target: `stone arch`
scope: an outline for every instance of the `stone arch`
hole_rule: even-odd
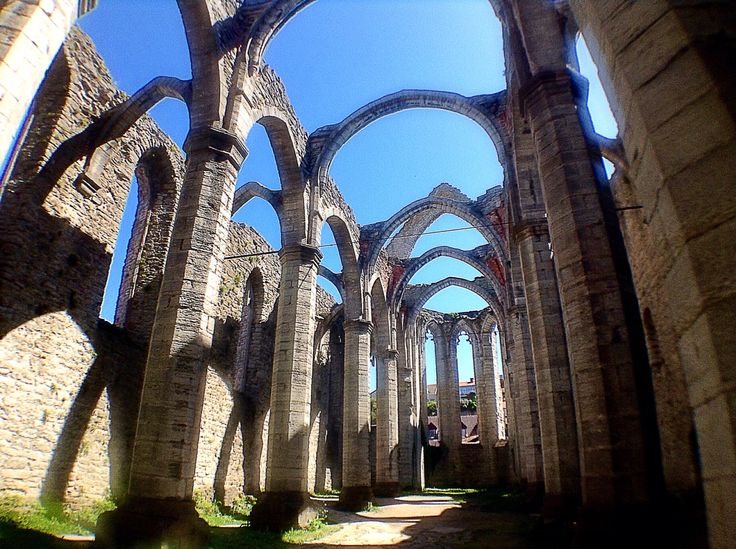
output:
[[[142,340],[146,340],[152,328],[163,269],[172,229],[181,180],[169,151],[166,146],[152,146],[143,152],[134,171],[138,184],[138,205],[127,250],[116,307],[115,322]]]
[[[393,233],[402,225],[415,216],[429,209],[437,209],[443,214],[451,214],[467,222],[481,233],[505,265],[506,255],[503,241],[493,226],[478,212],[469,203],[429,196],[413,202],[403,208],[388,220],[382,223],[378,228],[376,236],[372,238],[372,242],[363,262],[364,268],[370,270],[374,267],[380,252]]]
[[[38,182],[44,196],[48,195],[54,185],[62,175],[75,161],[85,158],[83,172],[80,177],[93,181],[105,168],[115,147],[111,142],[124,136],[143,116],[149,110],[164,98],[173,98],[182,100],[190,107],[191,93],[191,83],[170,77],[156,77],[126,100],[113,106],[99,115],[80,132],[61,143],[38,174]]]
[[[261,66],[264,53],[271,39],[295,16],[315,0],[276,0],[271,7],[264,11],[256,23],[246,43],[249,73],[253,74],[257,68]]]
[[[494,312],[500,311],[501,308],[497,298],[490,292],[481,287],[476,281],[472,281],[456,277],[447,277],[421,289],[420,293],[413,301],[408,316],[408,324],[412,324],[424,305],[429,299],[441,291],[449,287],[454,286],[466,289],[474,293],[484,300]]]
[[[391,341],[390,304],[387,300],[387,295],[381,279],[377,277],[372,283],[370,291],[371,317],[374,327],[374,338],[376,342],[374,350],[378,356],[392,346]]]
[[[457,337],[461,332],[465,332],[468,336],[470,341],[473,346],[474,350],[479,343],[479,335],[477,331],[473,325],[468,322],[465,318],[461,318],[452,325],[451,337]]]
[[[233,200],[232,215],[234,215],[253,198],[260,198],[269,203],[274,209],[281,223],[281,202],[280,193],[267,188],[257,181],[250,181],[236,189]]]
[[[342,286],[344,290],[343,298],[346,318],[360,318],[364,313],[363,309],[362,286],[360,272],[358,265],[356,242],[350,231],[350,224],[340,215],[334,211],[328,212],[329,216],[322,221],[329,226],[335,238],[342,266]],[[319,225],[315,234],[320,234],[323,225]]]
[[[320,128],[311,135],[309,140],[319,141],[319,152],[310,173],[316,174],[320,181],[327,176],[334,158],[342,146],[352,137],[370,124],[386,116],[410,109],[423,108],[432,108],[450,111],[468,117],[484,129],[495,146],[499,161],[506,171],[507,148],[504,130],[492,113],[501,109],[505,102],[505,92],[489,95],[469,98],[456,93],[430,90],[403,90],[385,96],[362,107],[337,124]]]
[[[216,501],[225,502],[225,487],[228,473],[231,468],[232,451],[239,426],[241,431],[243,444],[243,452],[247,459],[244,462],[245,487],[250,493],[259,491],[262,474],[261,468],[263,449],[261,433],[263,432],[265,417],[269,410],[257,404],[257,399],[253,397],[253,387],[246,387],[248,380],[259,377],[252,374],[254,369],[249,358],[254,355],[253,348],[263,341],[258,341],[255,331],[258,324],[267,321],[265,303],[265,289],[263,275],[259,267],[255,266],[249,273],[244,286],[241,318],[230,388],[233,400],[233,406],[221,447],[214,482],[214,494]]]
[[[257,21],[246,43],[249,71],[252,75],[263,63],[263,57],[270,42],[282,28],[300,12],[317,0],[276,0],[271,7],[266,10]],[[500,20],[503,12],[503,0],[489,0],[496,15]]]
[[[307,227],[306,200],[301,172],[301,155],[288,116],[283,112],[273,107],[262,107],[256,115],[257,121],[265,130],[269,140],[279,175],[281,189],[277,191],[269,189],[257,182],[249,182],[237,190],[234,196],[233,214],[253,197],[264,198],[274,209],[278,216],[283,243],[301,241],[306,235]],[[247,136],[248,130],[241,128],[243,141]]]
[[[480,443],[483,444],[489,442],[488,435],[484,431],[485,424],[490,420],[487,416],[489,411],[486,400],[495,402],[495,399],[490,398],[485,383],[484,374],[480,358],[480,349],[481,345],[480,336],[475,326],[464,318],[461,318],[452,325],[451,331],[450,344],[455,345],[459,347],[459,339],[461,334],[465,332],[471,347],[471,352],[473,367],[473,375],[476,386],[476,398],[477,406],[476,413],[478,424],[478,434]],[[459,371],[460,363],[456,352],[459,382]]]
[[[342,277],[342,273],[336,273],[322,264],[320,264],[318,268],[318,275],[324,278],[333,284],[338,291],[342,300],[345,301],[345,289]]]
[[[463,262],[477,270],[488,279],[497,295],[502,297],[503,293],[492,271],[477,257],[481,254],[476,254],[471,251],[462,250],[457,248],[446,246],[438,246],[427,251],[420,256],[410,260],[400,278],[397,282],[390,295],[390,303],[397,308],[402,298],[405,289],[414,275],[425,266],[440,257],[447,257]]]
[[[328,315],[320,320],[315,331],[314,348],[317,349],[317,345],[336,324],[341,322],[345,317],[343,304],[337,304],[328,314]]]
[[[257,121],[266,131],[273,151],[283,190],[294,190],[303,188],[303,184],[301,168],[301,156],[296,145],[297,141],[290,126],[288,116],[274,108],[265,108],[260,112],[261,116]]]
[[[192,72],[192,84],[198,91],[193,97],[190,113],[190,123],[192,128],[206,127],[220,120],[223,104],[225,80],[221,64],[217,61],[220,55],[213,26],[218,19],[217,15],[213,11],[212,2],[177,2],[180,11],[188,45]]]

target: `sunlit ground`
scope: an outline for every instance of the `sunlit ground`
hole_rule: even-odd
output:
[[[321,494],[313,498],[316,504],[324,506],[326,514],[305,530],[292,530],[281,534],[256,532],[247,527],[247,516],[253,501],[246,498],[229,508],[221,508],[198,499],[198,512],[212,526],[210,548],[242,547],[389,547],[397,545],[404,547],[552,547],[548,541],[544,545],[539,534],[539,518],[528,511],[523,493],[508,489],[478,490],[458,489],[429,489],[420,493],[408,493],[396,498],[379,498],[360,513],[342,512],[336,509],[337,493]],[[91,534],[98,513],[110,507],[110,503],[99,504],[85,511],[73,511],[59,507],[43,507],[14,498],[4,498],[0,505],[0,547],[56,547],[82,549],[92,546],[94,538]]]

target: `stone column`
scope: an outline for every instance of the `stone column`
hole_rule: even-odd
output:
[[[387,349],[382,354],[377,363],[377,420],[376,427],[377,431],[376,450],[376,483],[373,491],[376,496],[391,497],[398,495],[400,491],[399,478],[398,455],[399,446],[398,419],[397,373],[398,351],[394,349]]]
[[[416,427],[414,431],[414,467],[413,488],[420,490],[425,489],[425,464],[424,460],[427,422],[427,391],[425,345],[425,327],[420,330],[412,329],[412,352],[413,356],[411,373],[414,381],[414,393],[413,406],[415,411],[414,415],[416,423]]]
[[[507,435],[510,455],[509,478],[512,482],[525,481],[521,461],[521,438],[519,434],[517,419],[520,415],[520,405],[518,393],[514,359],[516,354],[512,331],[509,324],[500,332],[506,336],[502,338],[502,353],[505,358],[505,371],[504,369],[508,417],[508,428]],[[511,315],[513,311],[509,310],[507,314]]]
[[[589,151],[577,112],[572,78],[568,71],[550,71],[537,74],[521,92],[529,119],[535,143],[551,241],[553,249],[575,394],[582,483],[582,503],[590,510],[605,511],[618,505],[645,503],[648,499],[644,447],[627,330],[617,275]]]
[[[168,536],[177,543],[187,539],[193,544],[207,534],[206,524],[198,518],[191,499],[192,495],[208,357],[215,322],[222,263],[228,236],[232,200],[237,172],[246,154],[245,146],[233,135],[216,127],[190,132],[185,145],[187,156],[187,170],[176,215],[149,348],[126,502],[115,511],[102,515],[98,523],[98,536],[101,542],[124,546]]]
[[[440,425],[440,438],[441,444],[449,449],[450,455],[450,462],[453,463],[458,454],[461,443],[459,387],[457,360],[457,346],[454,337],[449,337],[444,333],[439,341],[435,337],[435,345],[437,380],[437,395]]]
[[[519,460],[522,477],[525,481],[528,495],[532,498],[539,496],[543,489],[543,470],[534,367],[531,355],[530,340],[524,298],[516,297],[517,304],[509,311],[510,321],[514,341],[512,361],[515,397],[517,401],[515,408],[516,414],[515,428],[519,439]]]
[[[405,351],[398,354],[397,368],[398,404],[398,430],[399,455],[398,459],[399,473],[399,482],[401,486],[409,486],[413,485],[414,467],[413,461],[416,426],[412,412],[413,408],[411,375],[413,360],[413,355],[411,332],[411,328],[405,332],[400,326],[397,335],[397,345]]]
[[[0,163],[5,159],[13,144],[13,140],[23,121],[38,89],[42,82],[52,61],[59,50],[78,16],[93,8],[96,2],[89,2],[88,6],[76,0],[57,0],[51,3],[31,0],[17,0],[13,2],[3,2],[0,14],[0,24],[3,28],[4,39],[0,45],[0,82],[8,83],[13,82],[13,86],[8,86],[0,98]]]
[[[497,439],[508,437],[508,416],[507,403],[502,382],[504,375],[503,351],[504,347],[503,339],[500,335],[504,332],[496,324],[497,328],[495,332],[491,332],[490,337],[491,342],[490,353],[491,366],[493,373],[493,392],[495,400],[495,406],[496,422],[494,429]],[[499,422],[503,425],[499,428]]]
[[[477,396],[477,410],[480,440],[488,465],[488,480],[492,483],[496,483],[499,476],[496,466],[495,445],[498,439],[496,398],[494,365],[490,334],[481,333],[479,340],[473,343],[473,357],[475,368]]]
[[[345,341],[344,387],[342,485],[340,497],[340,504],[343,509],[356,511],[362,509],[372,500],[371,479],[371,471],[369,455],[370,435],[370,404],[369,373],[371,350],[371,335],[374,327],[371,322],[361,319],[344,321]]]
[[[316,274],[322,256],[318,248],[302,244],[291,244],[283,247],[280,253],[281,269],[271,395],[271,408],[269,421],[266,489],[250,516],[252,527],[260,529],[281,530],[294,526],[303,527],[316,516],[316,511],[310,507],[307,493],[309,432],[316,298]]]
[[[545,513],[549,515],[573,512],[579,502],[580,490],[580,477],[575,412],[567,353],[567,348],[557,286],[545,220],[541,220],[537,223],[526,225],[516,235],[523,274],[532,350],[535,370],[544,474],[545,502]]]

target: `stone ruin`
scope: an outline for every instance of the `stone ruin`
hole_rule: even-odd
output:
[[[130,97],[117,89],[93,43],[73,22],[95,5],[95,0],[9,0],[0,7],[0,150],[9,159],[0,191],[0,492],[79,505],[110,494],[121,506],[99,522],[98,540],[112,544],[165,536],[196,538],[202,532],[191,501],[195,489],[224,504],[243,494],[258,494],[253,526],[280,529],[310,519],[309,493],[340,488],[342,507],[359,510],[375,495],[464,481],[471,469],[474,485],[521,484],[550,520],[577,520],[581,531],[623,539],[642,523],[669,539],[706,539],[711,547],[731,547],[736,539],[736,348],[735,113],[733,5],[727,2],[489,0],[503,26],[507,90],[473,97],[437,90],[403,90],[383,97],[310,134],[300,125],[279,76],[262,61],[273,35],[312,0],[178,2],[192,54],[192,80],[158,77]],[[349,138],[379,117],[416,107],[450,110],[468,117],[487,131],[504,166],[504,183],[474,200],[444,182],[382,223],[360,226],[329,173],[332,160]],[[439,406],[447,418],[458,414],[456,336],[465,332],[471,340],[477,384],[480,445],[463,448],[459,430],[440,425],[442,457],[429,476],[427,469],[425,336],[429,332],[435,342]],[[573,40],[580,32],[591,46],[621,131],[615,141],[594,134],[586,105],[587,83],[576,71]],[[111,258],[134,174],[138,182],[138,202],[113,324],[98,318]],[[237,173],[247,156],[246,137],[256,123],[267,129],[281,178],[278,191],[253,182],[235,189]],[[446,212],[469,222],[488,242],[472,251],[440,246],[412,258],[417,236]],[[276,252],[255,230],[230,218],[254,197],[269,202],[280,220],[282,248]],[[145,112],[167,96],[185,103],[192,123],[182,152]],[[490,306],[458,315],[440,315],[423,307],[431,296],[452,285],[480,295]],[[473,281],[452,277],[427,285],[410,284],[413,274],[438,257],[454,257],[483,274]],[[344,270],[338,274],[321,265],[320,236],[326,222],[335,236]],[[371,361],[377,366],[376,423],[371,430],[368,373]],[[316,285],[319,274],[339,287],[341,304]],[[499,437],[497,411],[504,410],[508,437]],[[609,181],[600,158],[610,159],[617,169]]]

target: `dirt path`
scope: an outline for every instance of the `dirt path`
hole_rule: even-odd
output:
[[[447,496],[417,495],[378,500],[378,505],[374,510],[355,514],[342,512],[331,509],[328,514],[328,520],[342,525],[340,530],[319,540],[303,546],[307,548],[324,547],[380,547],[397,546],[415,548],[491,547],[496,548],[535,548],[529,537],[533,521],[526,515],[510,513],[489,513],[476,508],[464,508]]]

